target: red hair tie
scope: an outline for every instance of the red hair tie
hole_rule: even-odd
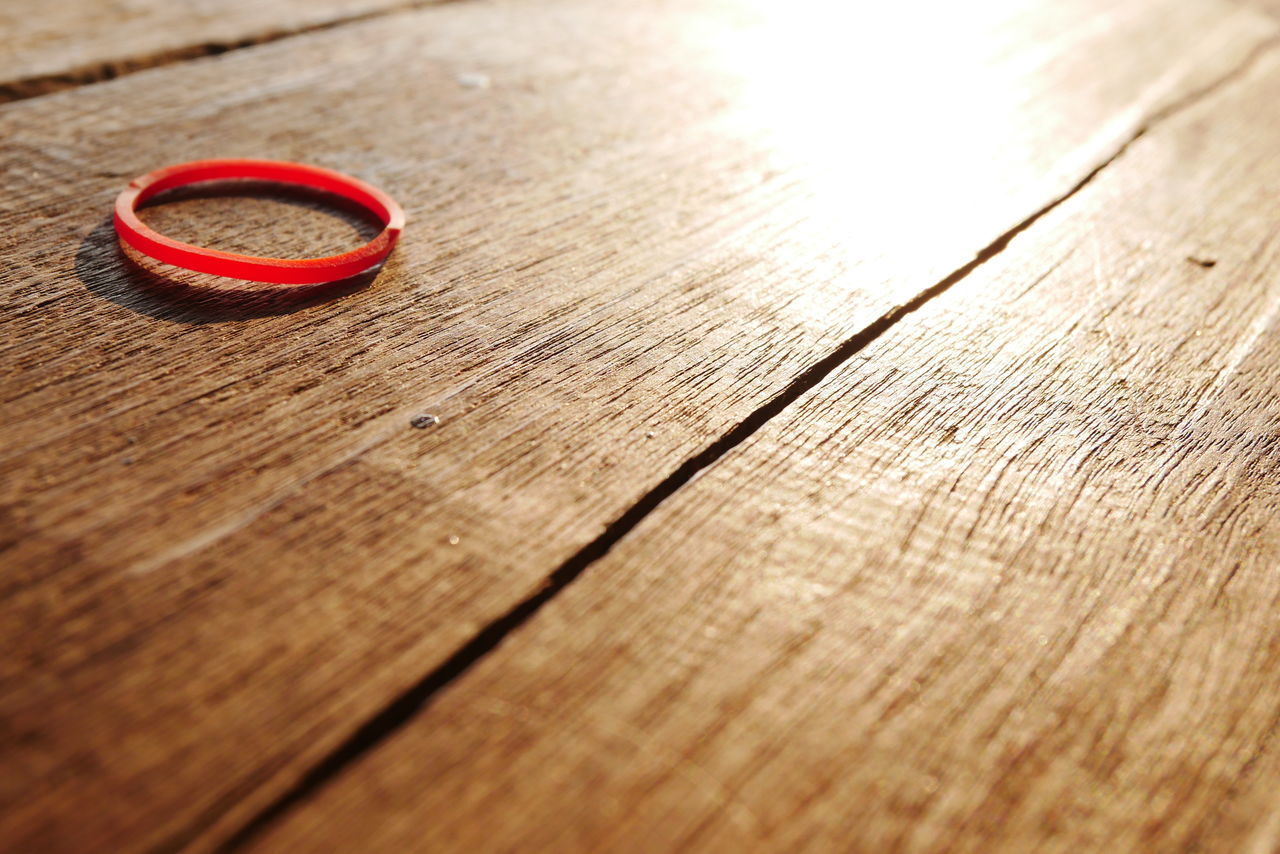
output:
[[[157,170],[131,181],[115,202],[114,225],[121,239],[138,251],[164,263],[204,273],[253,281],[286,284],[318,284],[352,277],[384,261],[394,247],[405,224],[405,215],[397,203],[377,188],[336,171],[290,162],[243,159],[198,160]],[[304,186],[336,194],[369,209],[383,224],[384,228],[369,244],[345,253],[321,258],[285,259],[241,255],[187,244],[162,235],[142,223],[136,213],[137,207],[162,191],[200,182],[229,179],[252,179]]]

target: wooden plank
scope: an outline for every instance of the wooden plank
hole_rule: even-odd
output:
[[[20,848],[130,850],[217,837],[274,796],[358,725],[543,581],[685,459],[759,407],[817,359],[954,268],[1106,158],[1153,113],[1231,72],[1275,27],[1226,3],[1149,0],[1124,4],[997,4],[940,14],[937,43],[921,44],[949,73],[920,74],[916,54],[889,47],[919,34],[912,18],[869,21],[849,51],[849,19],[818,27],[830,10],[709,1],[643,9],[565,0],[553,4],[461,4],[343,29],[0,108],[5,193],[17,209],[4,214],[3,425],[0,495],[6,537],[0,707],[6,734],[0,838]],[[286,313],[201,294],[202,302],[154,296],[116,257],[105,214],[123,180],[168,161],[233,154],[287,157],[347,170],[386,187],[406,205],[411,224],[387,271],[358,295]],[[283,223],[260,234],[267,210],[210,212],[218,239],[250,248],[301,247],[315,212],[276,205]],[[435,430],[410,429],[410,416],[427,410],[444,418]]]
[[[358,19],[383,12],[425,4],[401,0],[272,0],[269,4],[252,0],[229,0],[217,4],[144,0],[106,4],[89,0],[62,0],[52,3],[20,2],[6,3],[0,11],[0,102],[12,101],[113,78],[142,69],[261,43]]]
[[[1270,52],[1248,76],[1164,123],[987,264],[883,335],[643,521],[635,531],[405,728],[258,840],[261,850],[460,850],[1275,851],[1280,761],[1273,735],[1280,724],[1280,523],[1280,245],[1277,241],[1280,129],[1267,115],[1280,94],[1280,57]]]

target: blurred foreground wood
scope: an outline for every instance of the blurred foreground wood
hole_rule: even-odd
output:
[[[1269,611],[1275,597],[1272,225],[1280,139],[1266,117],[1280,83],[1267,16],[1226,2],[1013,3],[872,16],[743,0],[640,4],[504,0],[399,13],[0,107],[3,286],[0,440],[0,847],[16,851],[623,849],[1093,850],[1268,847],[1277,761],[1268,750],[1277,686]],[[178,159],[267,155],[339,168],[383,186],[407,207],[410,228],[385,271],[298,302],[272,301],[244,286],[134,266],[118,253],[106,214],[127,178]],[[263,254],[314,254],[358,242],[368,223],[317,198],[243,186],[224,199],[194,192],[147,215],[183,239]]]

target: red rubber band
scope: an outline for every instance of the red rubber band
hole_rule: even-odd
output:
[[[344,279],[363,272],[385,260],[394,247],[405,224],[405,216],[399,205],[379,189],[336,171],[290,162],[244,159],[197,160],[157,170],[133,180],[116,199],[114,221],[119,238],[138,251],[164,263],[204,273],[253,281],[284,284],[316,284]],[[142,223],[136,212],[139,205],[163,191],[195,183],[228,179],[252,179],[304,186],[330,192],[362,205],[378,217],[385,227],[372,241],[357,249],[339,255],[305,259],[285,259],[242,255],[188,244],[163,236]]]

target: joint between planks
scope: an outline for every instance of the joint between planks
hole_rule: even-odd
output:
[[[406,2],[292,28],[270,29],[235,39],[224,39],[193,43],[155,52],[92,62],[72,68],[0,81],[0,106],[77,88],[111,81],[139,72],[204,58],[218,56],[247,48],[264,45],[291,38],[334,29],[384,16],[413,11],[431,6],[460,2],[460,0],[410,0]]]

